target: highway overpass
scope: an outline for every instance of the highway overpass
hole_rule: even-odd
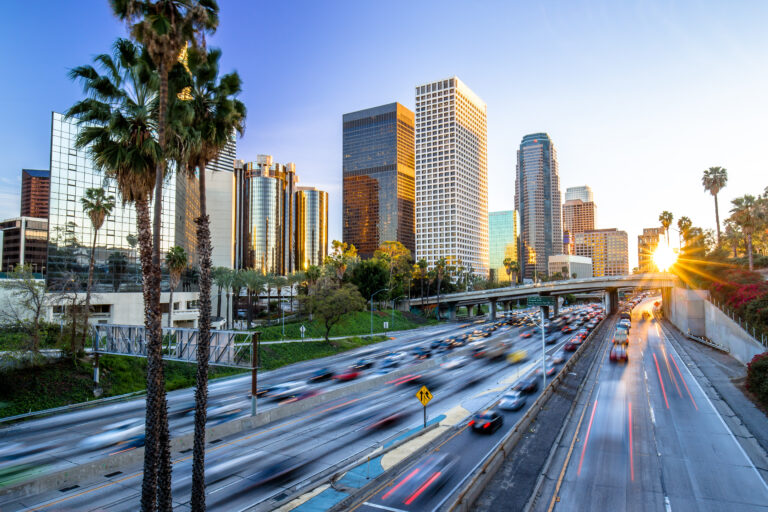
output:
[[[644,273],[628,275],[565,280],[484,290],[480,290],[440,295],[439,300],[440,317],[455,318],[457,308],[463,306],[473,307],[482,304],[490,304],[491,318],[495,318],[498,302],[508,308],[511,301],[538,295],[553,296],[582,293],[605,292],[608,307],[612,312],[616,309],[618,301],[618,290],[623,289],[670,289],[678,283],[678,278],[670,273]],[[411,299],[408,303],[411,308],[433,308],[438,306],[438,296]],[[558,314],[555,306],[554,314]]]

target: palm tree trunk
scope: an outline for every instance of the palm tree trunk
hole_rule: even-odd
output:
[[[200,260],[199,325],[199,337],[197,351],[197,365],[195,399],[195,411],[192,480],[191,507],[193,511],[205,511],[205,427],[207,419],[208,381],[208,363],[210,355],[211,307],[211,242],[206,197],[205,164],[201,163],[199,173],[200,216],[197,220],[197,233],[198,253]]]
[[[172,327],[173,302],[174,286],[173,279],[169,277],[169,285],[170,283],[169,292],[169,302],[168,306],[169,306],[168,318],[167,327]]]
[[[752,234],[747,232],[746,237],[747,244],[748,260],[749,270],[752,271],[754,270],[753,263],[753,257]]]
[[[421,298],[422,306],[423,308],[424,300],[424,280],[423,275],[420,280],[421,294]]]
[[[714,198],[715,205],[716,225],[717,241],[717,245],[719,248],[721,241],[721,236],[719,218],[719,212],[717,196],[716,194],[713,194]]]
[[[95,252],[98,229],[94,229],[94,234],[90,257],[88,278],[85,303],[84,330],[81,340],[80,348],[85,346],[88,329],[92,285],[95,262]]]
[[[217,318],[221,318],[221,309],[222,293],[222,289],[221,285],[216,286],[218,290],[217,303]]]
[[[436,316],[437,320],[440,320],[440,313],[439,309],[440,305],[440,291],[441,279],[442,278],[438,277],[437,282],[437,301]]]
[[[143,285],[147,354],[147,383],[144,466],[141,505],[142,511],[154,511],[157,507],[158,485],[160,456],[160,434],[163,427],[163,415],[159,408],[165,405],[164,378],[162,364],[161,344],[152,339],[153,330],[160,330],[159,307],[159,274],[152,263],[153,252],[151,224],[148,201],[144,199],[136,201],[138,241],[143,280]],[[165,435],[168,435],[166,414],[165,419]]]

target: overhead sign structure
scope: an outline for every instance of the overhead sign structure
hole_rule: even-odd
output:
[[[527,306],[555,306],[556,302],[556,297],[552,296],[533,296],[527,298]]]
[[[416,396],[421,403],[425,407],[432,400],[433,396],[426,386],[422,386],[422,387],[416,394]]]
[[[419,391],[415,395],[420,402],[421,402],[423,406],[424,416],[424,428],[426,429],[427,418],[426,409],[428,403],[433,399],[433,395],[424,384]]]

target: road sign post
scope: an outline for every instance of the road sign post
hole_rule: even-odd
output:
[[[305,336],[306,328],[303,324],[300,327],[301,339],[303,340]]]
[[[422,387],[416,394],[417,399],[421,402],[423,406],[424,418],[424,428],[426,429],[427,416],[426,409],[428,403],[432,400],[433,396],[426,386],[422,386]]]

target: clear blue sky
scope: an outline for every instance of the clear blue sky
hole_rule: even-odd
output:
[[[238,157],[249,161],[260,153],[272,154],[278,162],[295,161],[302,185],[317,185],[330,192],[330,238],[341,238],[341,117],[343,113],[398,100],[413,109],[415,85],[456,74],[488,104],[490,210],[512,209],[516,149],[524,134],[546,130],[558,149],[562,189],[586,183],[593,188],[598,206],[598,228],[617,227],[629,232],[631,268],[636,264],[636,238],[643,227],[655,226],[661,210],[691,217],[696,225],[714,228],[713,203],[699,185],[702,169],[718,164],[729,169],[730,183],[721,195],[721,210],[726,216],[731,197],[762,191],[768,184],[765,147],[768,136],[768,6],[767,2],[645,1],[476,2],[464,1],[277,1],[273,2],[221,0],[221,24],[210,44],[223,48],[223,69],[239,71],[244,81],[243,99],[249,110],[246,136],[238,142]],[[65,77],[68,70],[107,50],[124,28],[112,17],[106,0],[16,2],[5,6],[0,36],[6,73],[0,84],[2,111],[0,142],[4,165],[0,169],[0,218],[17,216],[21,168],[49,168],[50,110],[63,111],[80,97],[82,91]]]

